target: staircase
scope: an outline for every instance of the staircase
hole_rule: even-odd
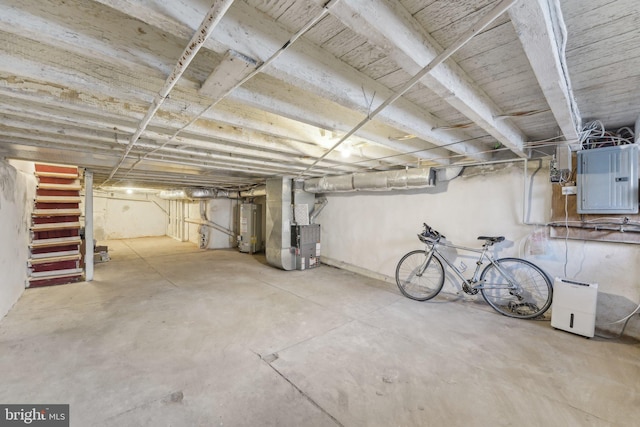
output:
[[[79,207],[81,186],[79,182],[79,175],[77,167],[62,166],[43,164],[35,164],[35,173],[38,179],[38,184],[32,217],[29,268],[30,276],[28,282],[28,287],[34,287],[54,285],[76,282],[82,279],[81,257],[80,248],[81,243],[79,218],[81,214]]]

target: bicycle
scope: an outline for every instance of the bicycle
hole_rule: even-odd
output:
[[[488,304],[494,309],[505,316],[526,319],[539,317],[550,307],[552,300],[552,285],[548,276],[536,265],[526,260],[518,258],[508,258],[494,259],[489,250],[495,244],[505,240],[504,236],[479,236],[477,240],[485,240],[481,248],[473,248],[456,245],[444,241],[445,237],[425,223],[423,232],[417,236],[426,246],[424,250],[414,250],[403,256],[397,266],[395,275],[397,284],[403,295],[414,300],[425,301],[433,298],[442,290],[445,279],[444,262],[462,281],[462,290],[467,294],[474,295],[480,292]],[[438,248],[442,246],[479,254],[473,276],[467,279],[460,270]],[[487,261],[488,263],[480,274],[480,269]]]

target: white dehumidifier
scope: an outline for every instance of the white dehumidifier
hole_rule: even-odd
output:
[[[554,285],[551,319],[552,327],[588,337],[594,337],[597,299],[598,285],[593,283],[585,283],[574,281],[567,279],[555,278]]]

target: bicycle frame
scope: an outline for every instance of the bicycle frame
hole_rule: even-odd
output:
[[[483,243],[473,247],[458,245],[446,241],[445,237],[425,223],[423,231],[416,236],[425,245],[423,250],[413,250],[405,254],[397,264],[395,275],[396,284],[403,295],[417,301],[427,301],[437,296],[442,290],[447,278],[447,266],[454,273],[450,277],[458,289],[466,294],[473,295],[480,293],[489,305],[498,312],[509,317],[528,319],[538,318],[551,306],[553,289],[551,281],[544,271],[529,261],[516,257],[498,258],[492,246],[505,240],[504,236],[478,237]],[[458,255],[447,249],[458,250],[465,259],[473,260],[477,256],[475,268],[471,277],[467,278],[471,273],[462,262],[458,268]],[[466,255],[467,251],[476,255]]]
[[[507,281],[509,286],[508,287],[512,289],[517,288],[516,284],[500,266],[489,252],[489,247],[486,243],[480,248],[474,248],[462,246],[444,242],[436,241],[438,242],[426,243],[428,248],[426,260],[423,267],[420,270],[420,274],[424,273],[434,254],[438,255],[440,260],[443,260],[450,269],[462,280],[463,284],[469,285],[473,291],[484,289],[501,289],[505,287],[504,285],[500,286],[492,286],[488,287],[483,283],[478,283],[478,277],[485,259],[494,266]],[[441,246],[480,254],[476,262],[476,267],[473,276],[468,280],[459,269],[445,256],[438,250],[437,246]]]

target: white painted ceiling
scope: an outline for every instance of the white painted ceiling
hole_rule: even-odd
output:
[[[244,189],[264,182],[267,177],[284,175],[304,177],[341,174],[358,171],[424,167],[546,155],[554,144],[575,141],[582,123],[597,118],[610,128],[633,125],[640,111],[640,4],[635,0],[520,0],[384,109],[379,106],[398,95],[408,81],[479,22],[508,1],[480,0],[334,0],[325,7],[327,0],[237,0],[231,3],[218,0],[0,0],[0,155],[12,158],[78,165],[94,171],[97,185],[169,187],[192,186]],[[159,95],[208,11],[225,13],[165,99]],[[143,120],[156,101],[159,107],[145,127]],[[258,66],[258,73],[243,81]]]

